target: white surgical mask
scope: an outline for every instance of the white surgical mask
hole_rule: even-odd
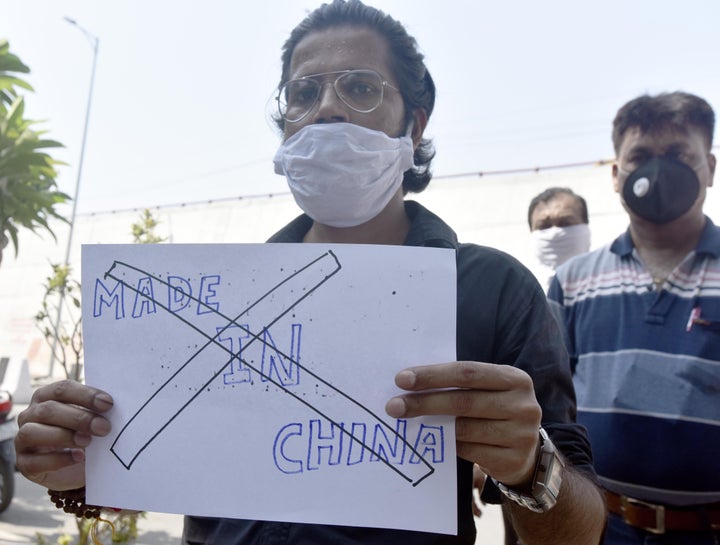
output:
[[[537,259],[544,265],[554,270],[558,266],[574,256],[588,251],[590,247],[590,232],[588,224],[583,223],[567,227],[551,227],[546,229],[531,231],[531,237]]]
[[[409,133],[402,137],[393,138],[380,131],[371,130],[356,124],[343,123],[310,124],[282,143],[274,158],[275,172],[286,176],[289,187],[298,206],[316,222],[335,227],[353,227],[369,221],[382,211],[401,186],[404,172],[413,166],[413,143]]]

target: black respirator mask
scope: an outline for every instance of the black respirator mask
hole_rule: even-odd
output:
[[[700,182],[694,170],[687,165],[679,161],[663,157],[653,157],[629,174],[622,187],[622,195],[625,203],[634,213],[646,220],[656,224],[663,224],[671,222],[686,213],[693,206],[700,192]]]

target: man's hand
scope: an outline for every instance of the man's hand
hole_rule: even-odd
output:
[[[396,418],[426,415],[456,415],[457,455],[465,459],[477,463],[482,472],[511,487],[516,487],[531,481],[535,467],[542,411],[535,397],[532,380],[525,372],[511,366],[465,361],[408,368],[398,373],[395,380],[397,386],[412,393],[392,398],[386,405],[387,414]]]
[[[79,488],[85,485],[84,468],[85,454],[84,450],[90,443],[93,436],[106,436],[110,431],[110,422],[100,414],[113,407],[113,400],[109,394],[73,381],[66,380],[42,387],[35,392],[28,408],[18,415],[19,430],[15,440],[17,467],[28,479],[54,490],[65,490]]]
[[[396,385],[410,393],[392,398],[386,405],[387,414],[396,418],[426,415],[456,415],[457,455],[477,463],[481,472],[515,489],[529,485],[535,469],[542,412],[535,397],[531,378],[521,370],[510,366],[464,361],[410,368],[396,374]],[[585,476],[566,466],[558,502],[548,513],[537,514],[511,502],[507,503],[512,514],[513,525],[521,541],[530,545],[598,545],[606,517],[603,499],[595,484]]]

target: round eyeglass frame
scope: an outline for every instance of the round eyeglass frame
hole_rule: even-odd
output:
[[[354,111],[360,113],[369,113],[377,109],[382,105],[384,98],[384,88],[388,87],[400,92],[400,90],[382,77],[382,75],[376,71],[371,69],[347,69],[307,75],[300,78],[295,78],[287,81],[279,88],[275,99],[279,114],[285,122],[296,123],[307,117],[319,101],[322,93],[318,93],[313,103],[309,105],[304,113],[297,118],[289,119],[283,111],[281,97],[288,85],[294,82],[305,81],[311,80],[316,82],[316,78],[337,74],[337,76],[333,81],[318,82],[321,91],[327,83],[332,83],[333,90],[340,101],[349,108]],[[360,109],[348,103],[337,88],[337,82],[342,78],[352,73],[371,73],[377,76],[381,86],[380,96],[377,104],[371,108],[367,109]]]

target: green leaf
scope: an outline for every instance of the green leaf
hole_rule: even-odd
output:
[[[10,52],[8,39],[0,39],[0,71],[11,72],[9,71],[25,73],[29,73],[30,69],[26,65],[22,63],[18,57]]]
[[[24,112],[24,97],[17,97],[11,104],[10,109],[8,113],[8,125],[12,126],[14,125],[18,126],[22,126],[22,119]]]
[[[25,81],[19,78],[11,76],[0,74],[0,90],[14,90],[15,86],[21,87],[25,89],[30,91],[34,91],[31,85]]]

